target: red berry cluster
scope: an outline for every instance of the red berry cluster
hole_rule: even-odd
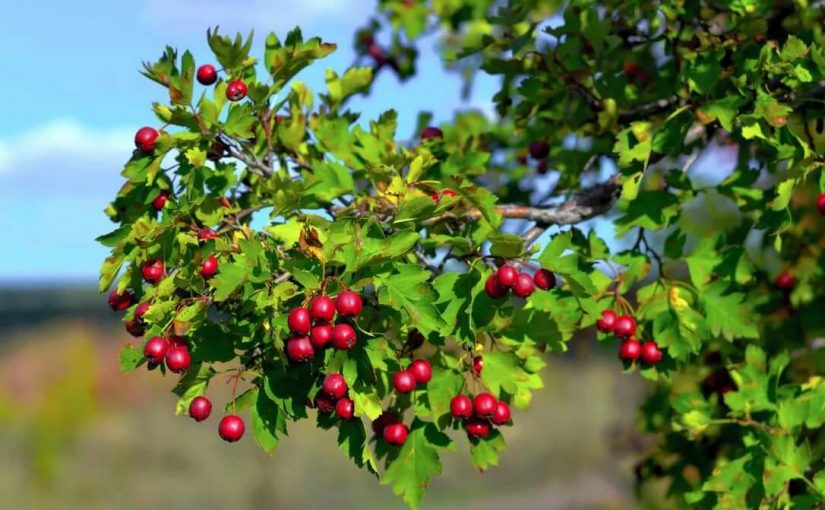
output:
[[[522,298],[528,297],[534,292],[536,287],[542,290],[548,290],[553,288],[556,283],[555,275],[551,272],[545,269],[540,269],[532,276],[528,273],[524,272],[520,272],[513,266],[508,264],[504,264],[493,274],[488,277],[485,284],[485,291],[492,299],[500,299],[506,296],[511,289],[515,295]]]
[[[148,340],[144,347],[144,355],[152,368],[161,365],[164,361],[167,368],[174,373],[183,373],[191,366],[191,357],[188,346],[184,338],[174,336],[167,338],[156,336]]]
[[[230,414],[224,416],[219,423],[218,428],[219,437],[228,442],[235,442],[241,439],[245,431],[245,424],[242,418],[234,414]],[[190,403],[188,410],[189,416],[198,422],[204,421],[211,415],[212,407],[211,401],[206,396],[196,396]]]
[[[357,293],[352,291],[342,291],[334,301],[326,296],[317,296],[311,300],[309,309],[302,307],[296,307],[289,312],[287,324],[292,334],[286,343],[286,350],[287,356],[291,361],[300,363],[308,361],[313,358],[316,349],[323,349],[330,345],[339,350],[348,350],[355,346],[357,341],[356,331],[349,321],[361,313],[363,304],[361,296]],[[345,320],[334,325],[331,325],[336,313]]]
[[[315,404],[318,409],[323,412],[329,413],[334,411],[337,417],[343,420],[348,420],[353,418],[354,414],[354,402],[347,397],[348,391],[348,386],[343,376],[337,373],[327,374],[323,381],[321,391],[315,396]]]
[[[619,356],[621,359],[632,363],[639,359],[649,365],[654,365],[660,362],[662,358],[662,353],[657,344],[653,341],[649,341],[641,343],[633,337],[637,330],[637,324],[633,317],[626,315],[619,316],[613,310],[604,310],[596,324],[598,330],[603,333],[614,333],[622,342],[619,349]]]
[[[396,391],[401,394],[407,394],[412,392],[418,386],[426,385],[432,379],[432,366],[427,360],[421,359],[416,359],[410,363],[407,368],[395,372],[393,379],[393,386]]]
[[[511,421],[511,412],[507,403],[496,399],[490,392],[483,392],[476,395],[473,399],[463,394],[456,395],[451,401],[450,410],[453,418],[461,422],[469,438],[474,439],[484,439],[489,435],[494,426],[508,425]]]

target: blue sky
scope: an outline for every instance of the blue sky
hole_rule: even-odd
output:
[[[0,282],[94,281],[106,251],[92,240],[114,226],[101,212],[121,184],[120,169],[131,153],[133,132],[141,126],[157,124],[150,109],[151,101],[165,101],[165,90],[137,74],[141,61],[158,58],[166,44],[193,51],[199,63],[209,61],[205,30],[219,24],[223,33],[256,29],[258,50],[265,34],[273,30],[280,35],[299,24],[306,36],[317,35],[340,46],[333,55],[299,77],[317,91],[322,90],[323,74],[327,66],[341,72],[353,62],[352,33],[368,19],[376,3],[368,0],[133,0],[118,2],[99,0],[5,0],[0,25],[0,57],[7,75],[0,85],[4,116],[0,128],[0,230],[6,234],[6,248],[0,266]],[[437,121],[449,120],[455,108],[461,106],[459,77],[442,71],[432,40],[424,45],[419,77],[401,86],[390,74],[383,74],[369,98],[360,99],[353,105],[371,119],[390,107],[399,111],[401,136],[410,136],[417,113],[423,109],[434,113]],[[491,79],[478,83],[471,104],[487,110],[496,85]]]

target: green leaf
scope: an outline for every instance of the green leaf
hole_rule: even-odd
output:
[[[269,397],[265,391],[258,391],[254,406],[250,410],[253,434],[256,440],[265,451],[270,454],[273,453],[278,446],[280,441],[277,434],[277,430],[285,430],[285,418],[276,404]]]
[[[130,344],[126,344],[121,350],[119,356],[119,362],[120,368],[123,373],[130,373],[145,362],[145,357],[142,349],[135,347]]]
[[[249,270],[246,259],[243,255],[235,257],[237,258],[230,263],[221,265],[220,271],[211,281],[215,289],[215,301],[226,301],[232,293],[245,282],[248,276]]]
[[[532,390],[542,388],[543,384],[540,376],[533,370],[527,370],[524,361],[512,352],[500,351],[493,351],[484,354],[484,366],[483,379],[488,389],[500,399],[503,391],[513,396],[515,405],[520,409],[527,409],[532,399]],[[543,363],[536,357],[534,361],[538,361],[537,368],[543,367]]]
[[[408,318],[408,323],[413,324],[424,334],[448,330],[449,327],[434,304],[436,300],[435,293],[428,281],[431,275],[428,271],[417,266],[406,264],[400,264],[395,267],[397,272],[385,277],[376,278],[376,283],[379,289],[379,303],[403,311]]]
[[[707,324],[714,335],[721,336],[730,341],[736,338],[748,338],[755,339],[759,338],[759,331],[754,318],[754,312],[745,300],[745,295],[738,293],[725,293],[725,285],[721,283],[714,283],[703,290],[701,296]]]
[[[362,420],[352,419],[343,421],[339,427],[338,442],[339,449],[352,459],[355,464],[360,468],[365,468],[371,473],[377,475],[378,473],[377,463],[367,443],[367,434]]]
[[[489,467],[498,465],[499,461],[499,453],[503,451],[506,447],[503,436],[499,430],[493,430],[487,438],[480,440],[471,446],[472,461],[474,466],[481,472],[486,471]]]

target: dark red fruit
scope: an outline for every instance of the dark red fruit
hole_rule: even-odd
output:
[[[242,100],[246,96],[248,89],[247,85],[243,81],[239,80],[236,80],[229,83],[226,90],[226,95],[227,99],[233,102]]]
[[[536,169],[537,173],[541,175],[545,175],[547,173],[548,169],[548,163],[546,159],[543,159],[538,162]]]
[[[423,385],[429,382],[432,378],[432,366],[427,360],[421,359],[417,359],[412,362],[407,369],[414,377],[416,385]]]
[[[198,230],[198,239],[201,241],[207,241],[213,239],[215,239],[219,237],[218,233],[207,227],[205,227]]]
[[[165,266],[163,261],[159,259],[149,260],[144,263],[141,270],[143,278],[147,283],[155,283],[162,279],[165,273]]]
[[[534,292],[535,288],[533,277],[527,273],[520,273],[516,283],[513,287],[513,293],[518,296],[522,298],[527,298]]]
[[[473,401],[473,409],[476,416],[482,418],[489,418],[493,416],[498,402],[496,398],[491,394],[486,392],[476,395]]]
[[[490,298],[496,299],[500,299],[504,297],[508,292],[508,288],[500,284],[496,274],[494,274],[489,276],[485,284],[485,291]]]
[[[348,324],[342,323],[334,326],[332,333],[332,343],[335,348],[341,350],[347,350],[352,348],[357,342],[357,338],[355,330]]]
[[[292,361],[301,363],[311,360],[314,354],[314,349],[308,337],[303,335],[293,337],[288,340],[286,346],[286,351],[288,358]]]
[[[212,408],[212,404],[210,400],[203,396],[196,396],[190,403],[188,411],[191,418],[198,422],[201,422],[205,420],[210,416]]]
[[[631,317],[627,315],[621,315],[616,320],[615,325],[613,330],[615,334],[621,338],[628,338],[635,334],[637,327],[635,320]]]
[[[508,404],[502,401],[498,401],[492,417],[491,422],[496,425],[503,425],[509,423],[511,419],[511,412]]]
[[[400,446],[404,444],[408,436],[409,432],[408,428],[403,423],[393,423],[386,426],[383,430],[383,437],[388,444],[396,446]]]
[[[225,208],[230,208],[233,206],[232,205],[228,198],[224,197],[220,197],[219,202],[220,205]]]
[[[400,370],[393,375],[393,385],[396,391],[403,394],[409,393],[415,389],[416,385],[416,380],[414,375],[409,370]]]
[[[221,420],[219,424],[219,436],[224,440],[228,442],[235,442],[241,439],[245,431],[245,425],[243,420],[237,415],[226,415]]]
[[[473,404],[470,398],[465,395],[458,395],[453,397],[450,404],[450,409],[452,417],[456,419],[465,419],[471,417],[473,412]]]
[[[641,353],[641,343],[631,337],[622,343],[619,350],[619,357],[624,360],[632,362],[636,360],[640,357]]]
[[[778,275],[775,280],[775,285],[781,290],[788,292],[794,288],[796,284],[796,279],[794,275],[787,270],[785,270]]]
[[[200,273],[202,277],[206,278],[210,278],[216,274],[218,270],[218,259],[214,255],[210,255],[203,263],[201,267]]]
[[[118,293],[117,289],[113,289],[108,298],[108,305],[115,311],[124,311],[130,307],[134,303],[135,295],[131,289],[126,290],[121,293]]]
[[[137,148],[143,152],[152,152],[155,147],[155,143],[159,135],[158,131],[156,129],[149,127],[141,127],[136,133],[134,141]]]
[[[530,156],[534,159],[545,159],[549,154],[550,147],[546,142],[540,141],[534,141],[529,144],[528,149]]]
[[[335,408],[336,415],[343,420],[348,420],[354,417],[354,402],[348,398],[343,398],[337,402]]]
[[[152,205],[154,209],[159,211],[163,209],[168,201],[170,195],[169,191],[163,190],[152,200]]]
[[[288,327],[293,333],[304,334],[310,333],[311,325],[311,317],[308,309],[301,307],[295,307],[288,313]]]
[[[322,384],[322,390],[334,398],[337,399],[343,398],[348,389],[347,383],[342,375],[337,373],[333,373],[326,376]]]
[[[321,392],[316,395],[315,400],[315,405],[319,411],[326,413],[330,413],[335,410],[336,402],[332,397],[326,394]]]
[[[614,331],[617,321],[618,317],[616,313],[611,310],[604,310],[601,314],[600,318],[596,324],[598,330],[603,333],[609,333]]]
[[[825,193],[820,193],[822,194],[819,194],[816,200],[816,206],[818,210],[821,215],[825,216]]]
[[[317,349],[322,349],[329,345],[332,340],[333,330],[333,326],[329,324],[320,324],[311,328],[309,338],[312,346]]]
[[[199,83],[206,86],[214,84],[216,82],[218,77],[216,68],[212,65],[208,64],[204,64],[198,68],[196,76]]]
[[[473,438],[477,438],[481,439],[485,438],[489,435],[491,428],[489,424],[485,421],[477,419],[471,419],[466,422],[465,427],[468,437]]]
[[[652,341],[648,341],[641,346],[641,351],[640,356],[643,361],[648,364],[652,365],[658,363],[662,358],[662,354],[657,344]]]
[[[159,337],[154,337],[146,342],[144,349],[144,356],[150,361],[156,363],[162,362],[166,355],[169,349],[169,343],[165,338]]]
[[[472,369],[476,376],[480,375],[483,369],[483,357],[479,355],[473,358],[473,362]]]
[[[446,189],[442,191],[443,196],[451,197],[455,197],[458,195],[457,194],[454,190],[450,189]]]
[[[432,193],[430,196],[431,200],[436,203],[438,203],[440,200],[440,195],[437,193]]]
[[[338,314],[345,317],[352,316],[356,316],[360,314],[362,310],[362,298],[358,293],[348,290],[342,292],[337,296],[335,304]]]
[[[138,304],[134,312],[134,319],[138,320],[142,320],[143,317],[150,307],[150,303],[146,302]]]
[[[312,319],[321,322],[328,322],[333,319],[336,311],[336,306],[333,300],[326,296],[318,296],[313,298],[310,304],[310,315]]]
[[[174,373],[184,373],[191,365],[191,357],[187,348],[177,346],[179,347],[172,347],[167,351],[165,359],[167,368]]]
[[[424,128],[421,132],[421,139],[426,140],[438,138],[439,139],[443,139],[443,134],[442,130],[436,127],[430,126]]]
[[[125,323],[125,328],[129,334],[135,337],[143,336],[145,332],[145,326],[142,321],[136,320],[130,320]]]
[[[515,285],[518,281],[519,273],[513,266],[506,264],[499,268],[496,274],[499,284],[504,287],[511,287]]]
[[[545,269],[539,269],[534,275],[533,279],[535,286],[542,290],[548,290],[553,288],[556,284],[556,280],[555,275],[551,272]]]
[[[391,411],[383,411],[376,420],[372,422],[372,428],[373,432],[377,435],[383,434],[383,431],[388,425],[399,422],[399,416],[395,413]]]
[[[422,346],[426,339],[420,331],[416,329],[413,329],[409,332],[405,346],[406,351],[410,352]]]

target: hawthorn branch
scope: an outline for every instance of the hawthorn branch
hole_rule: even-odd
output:
[[[259,160],[253,161],[245,154],[232,145],[229,145],[229,155],[244,163],[246,167],[265,177],[271,177],[274,173],[271,168]]]

